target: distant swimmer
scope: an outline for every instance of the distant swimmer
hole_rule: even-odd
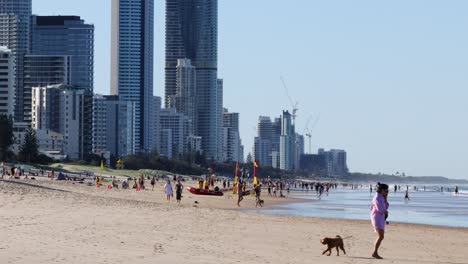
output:
[[[455,186],[455,190],[454,191],[455,195],[458,195],[459,193],[458,186]]]

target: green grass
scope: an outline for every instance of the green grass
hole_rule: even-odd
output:
[[[54,163],[49,167],[56,168],[65,170],[69,172],[81,172],[85,171],[98,173],[102,173],[102,176],[117,176],[138,177],[142,175],[146,176],[159,176],[172,175],[174,174],[169,172],[158,170],[143,170],[145,169],[137,170],[117,170],[106,168],[101,171],[100,166],[82,165],[74,164]]]

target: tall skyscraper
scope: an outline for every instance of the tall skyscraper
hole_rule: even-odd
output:
[[[31,21],[32,34],[31,43],[31,55],[64,56],[69,56],[69,65],[70,69],[69,84],[73,89],[82,89],[84,92],[84,114],[83,129],[84,133],[83,138],[83,151],[84,155],[92,153],[92,105],[94,74],[94,25],[88,24],[78,16],[32,16]],[[25,95],[29,92],[25,88]]]
[[[222,102],[222,96],[219,96],[217,73],[217,0],[166,0],[166,19],[165,84],[165,108],[174,108],[173,101],[169,99],[177,94],[176,76],[178,59],[190,59],[196,71],[196,124],[195,129],[197,136],[202,136],[202,148],[207,159],[221,160],[222,120]]]
[[[14,57],[11,51],[5,47],[0,47],[0,115],[14,116],[15,92],[15,80],[14,69],[15,71]]]
[[[283,111],[283,115],[281,117],[281,125],[280,148],[280,169],[285,170],[294,170],[294,157],[296,148],[295,147],[295,136],[294,127],[292,124],[292,115],[287,111]]]
[[[264,116],[260,116],[258,120],[257,128],[257,132],[258,136],[254,138],[254,142],[253,155],[255,160],[262,166],[272,166],[271,159],[271,144],[273,135],[273,131],[272,124],[270,117]]]
[[[241,152],[241,142],[239,130],[239,113],[229,113],[228,109],[224,109],[223,118],[223,127],[222,125],[223,130],[222,151],[223,155],[222,157],[222,161],[232,162],[234,161],[238,162],[242,162],[243,155],[242,157]]]
[[[177,91],[173,98],[168,100],[175,100],[175,108],[177,112],[185,114],[190,120],[189,133],[195,135],[194,127],[196,126],[196,110],[195,106],[196,102],[196,77],[195,68],[191,65],[191,61],[188,59],[178,59],[177,65],[176,78],[176,87]]]
[[[115,95],[119,95],[120,100],[135,103],[134,142],[134,148],[135,152],[140,152],[151,151],[152,142],[151,133],[152,123],[150,111],[152,111],[153,85],[153,50],[154,20],[154,0],[112,0],[111,73],[111,93]]]
[[[15,58],[16,69],[15,72],[16,79],[15,108],[15,121],[23,121],[23,108],[24,104],[23,89],[23,64],[24,56],[30,51],[30,20],[32,9],[32,0],[0,0],[0,46],[5,46],[9,48]]]

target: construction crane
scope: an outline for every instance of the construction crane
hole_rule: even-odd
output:
[[[309,116],[308,121],[307,119],[306,125],[304,131],[307,138],[308,136],[309,144],[309,154],[311,154],[312,153],[311,148],[311,143],[312,131],[318,122],[320,118],[320,113],[315,120],[313,124],[311,129],[310,130],[308,126],[310,121],[312,117],[313,116]]]
[[[280,76],[281,81],[287,95],[292,107],[292,113],[293,125],[295,125],[295,120],[297,116],[298,106],[299,102],[297,101],[293,101],[289,93],[289,91],[284,80],[282,76]]]

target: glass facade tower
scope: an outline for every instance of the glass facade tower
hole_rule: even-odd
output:
[[[151,118],[153,90],[153,51],[154,21],[154,0],[112,0],[112,6],[111,75],[111,94],[115,95],[119,95],[120,100],[134,103],[135,107],[135,112],[133,128],[134,142],[135,146],[133,148],[135,152],[147,152],[151,151],[154,145],[151,128],[153,121]]]
[[[73,89],[84,89],[84,116],[83,129],[84,133],[83,138],[83,151],[84,155],[90,154],[92,150],[92,108],[94,73],[94,25],[87,24],[78,16],[32,16],[31,21],[31,54],[45,56],[68,56],[69,60],[70,73],[68,82]],[[40,70],[40,67],[35,68]]]
[[[15,58],[16,69],[15,72],[16,79],[15,108],[15,120],[19,121],[23,121],[24,104],[23,73],[23,66],[24,56],[30,51],[30,20],[32,9],[32,0],[0,0],[0,46],[5,46],[9,48]]]
[[[222,106],[222,101],[222,96],[217,95],[222,91],[218,89],[217,68],[217,0],[166,0],[166,22],[165,67],[165,108],[175,108],[171,99],[177,94],[177,85],[176,80],[178,59],[189,59],[196,70],[196,110],[195,131],[197,135],[202,137],[202,149],[207,159],[222,160],[221,150],[222,140]]]

